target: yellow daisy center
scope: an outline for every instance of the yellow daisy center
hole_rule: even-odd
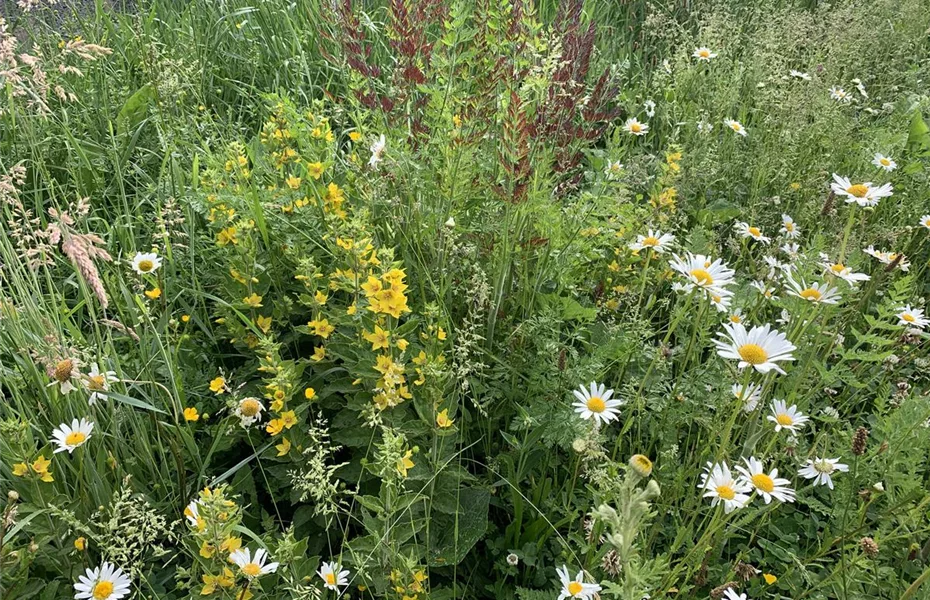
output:
[[[147,259],[143,259],[138,263],[137,267],[139,271],[144,272],[148,272],[152,270],[154,266],[153,261]]]
[[[700,269],[694,269],[690,271],[691,276],[694,277],[698,284],[704,286],[708,286],[713,284],[714,280],[711,274],[707,270],[698,268]]]
[[[901,316],[902,320],[903,320],[910,323],[916,322],[914,316],[909,313],[903,313]]]
[[[260,409],[260,405],[258,401],[253,398],[247,398],[242,400],[239,407],[240,412],[243,416],[250,417],[257,415]]]
[[[707,58],[710,54],[709,50],[703,49],[698,51],[698,55],[703,58]]]
[[[241,569],[244,574],[250,577],[254,577],[260,574],[261,568],[258,564],[254,562],[250,562],[242,566]]]
[[[574,596],[578,594],[583,590],[583,586],[580,582],[573,581],[568,584],[567,589],[570,594]]]
[[[846,192],[855,197],[860,198],[865,197],[868,193],[869,189],[866,185],[860,184],[854,184],[847,188]]]
[[[105,600],[110,597],[114,589],[113,583],[109,581],[99,581],[94,587],[92,591],[93,597],[96,600]]]
[[[752,236],[756,237],[760,237],[761,235],[761,231],[759,228],[755,227],[750,227],[749,226],[748,231]]]
[[[740,131],[742,127],[741,126],[739,123],[734,122],[729,126],[735,131]]]
[[[768,358],[767,352],[759,345],[751,343],[747,343],[738,348],[738,353],[742,359],[744,361],[752,365],[758,365],[767,362]]]
[[[93,390],[103,390],[105,386],[105,379],[103,375],[88,376],[88,387]]]
[[[335,573],[329,573],[325,574],[325,580],[328,585],[335,585],[336,583],[336,577]]]
[[[74,431],[67,435],[65,439],[65,444],[69,446],[75,446],[85,441],[87,437],[85,433],[78,431]]]
[[[651,247],[655,247],[660,245],[660,241],[657,237],[649,236],[644,239],[642,243],[643,246]]]
[[[634,133],[638,133],[642,130],[642,126],[638,123],[631,123],[630,126],[630,131]]]
[[[593,396],[587,401],[586,406],[588,410],[594,413],[601,413],[606,409],[606,405],[605,401],[601,398],[597,396]]]
[[[807,300],[815,301],[820,300],[822,296],[821,292],[816,289],[812,288],[808,288],[800,292],[799,296]]]
[[[734,314],[729,316],[729,318],[732,323],[741,323],[741,317],[738,315]]]
[[[764,473],[759,473],[752,476],[751,481],[756,488],[764,492],[769,493],[773,492],[775,487],[773,479]]]
[[[733,500],[735,497],[735,492],[732,486],[724,484],[716,487],[716,492],[719,497],[725,500]]]
[[[829,474],[834,471],[834,467],[832,463],[826,460],[819,461],[815,461],[813,464],[814,469],[820,473]]]
[[[930,227],[930,219],[926,219],[924,222],[924,225],[928,227]]]
[[[841,263],[836,263],[838,264],[834,264],[830,267],[831,271],[838,274],[843,272],[847,268]]]
[[[781,413],[776,415],[776,420],[779,425],[786,427],[793,425],[794,422],[791,416],[785,413]]]
[[[887,158],[882,157],[879,161],[883,166],[889,166],[890,164],[890,160]]]
[[[784,224],[786,231],[790,232],[794,231],[794,224],[790,222],[787,222]]]
[[[64,359],[56,364],[54,375],[55,379],[61,382],[66,382],[72,377],[74,362],[70,359]]]

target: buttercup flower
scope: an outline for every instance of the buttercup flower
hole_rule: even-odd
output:
[[[557,568],[556,571],[562,585],[562,590],[557,600],[564,600],[567,598],[574,598],[584,600],[590,600],[601,591],[601,586],[597,584],[584,583],[584,572],[580,570],[574,580],[569,577],[567,566],[563,565],[561,568]]]
[[[52,432],[52,436],[54,443],[59,446],[53,451],[56,453],[67,451],[71,454],[77,448],[84,444],[89,438],[95,424],[84,418],[79,420],[75,418],[70,425],[64,423]]]
[[[773,400],[771,407],[771,414],[767,416],[767,419],[775,424],[775,431],[779,432],[784,429],[795,432],[810,420],[798,410],[796,404],[788,407],[784,400]]]
[[[762,463],[752,456],[748,459],[744,459],[746,466],[737,465],[735,469],[741,473],[743,482],[752,486],[762,497],[765,503],[769,504],[773,498],[781,502],[793,502],[795,494],[794,490],[789,487],[790,481],[778,477],[778,469],[773,469],[766,475]]]
[[[825,485],[832,490],[834,486],[831,475],[836,472],[844,472],[848,471],[848,466],[839,462],[839,458],[834,459],[826,458],[815,458],[813,459],[808,459],[804,467],[800,469],[798,475],[807,479],[813,479],[813,485]]]
[[[84,575],[78,577],[78,582],[74,584],[75,593],[74,600],[118,600],[130,594],[131,579],[121,570],[108,562],[103,562],[102,565],[93,569],[87,568]]]
[[[248,548],[241,548],[229,554],[229,560],[238,566],[242,574],[251,579],[276,571],[280,563],[274,562],[266,564],[267,556],[266,550],[262,548],[256,550],[253,557]]]
[[[664,253],[665,249],[675,240],[675,236],[668,233],[663,233],[649,229],[647,235],[637,235],[637,241],[629,244],[629,248],[635,251],[641,251],[647,248],[651,249],[658,253]]]
[[[611,398],[615,390],[608,390],[603,384],[599,385],[595,382],[591,382],[588,388],[583,385],[573,392],[577,402],[573,403],[576,412],[584,419],[591,420],[605,425],[618,418],[618,407],[625,403],[621,400]]]
[[[748,494],[752,489],[750,485],[733,477],[727,464],[723,462],[715,464],[708,462],[701,476],[701,481],[699,488],[704,491],[704,498],[711,498],[711,505],[715,506],[722,502],[724,506],[725,513],[729,513],[746,505],[750,498]]]
[[[138,274],[143,275],[155,272],[162,265],[161,258],[154,252],[148,253],[137,253],[132,260],[132,269]]]
[[[341,570],[341,566],[335,562],[324,562],[321,566],[317,574],[323,581],[325,587],[334,591],[339,592],[341,587],[348,585],[349,570]]]
[[[787,340],[785,334],[773,329],[767,324],[763,326],[754,327],[747,332],[746,328],[741,324],[735,323],[723,323],[725,333],[718,333],[722,340],[714,340],[719,355],[724,358],[739,360],[738,368],[742,369],[748,366],[763,374],[773,370],[782,374],[786,373],[775,363],[794,360],[792,353],[797,348]]]

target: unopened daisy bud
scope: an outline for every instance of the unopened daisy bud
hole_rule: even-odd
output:
[[[628,464],[640,477],[645,478],[649,477],[651,475],[653,468],[653,463],[649,458],[641,454],[634,454],[629,460]]]
[[[653,479],[648,482],[646,489],[646,494],[648,498],[658,498],[661,494],[661,489],[658,483]]]
[[[877,544],[872,537],[862,537],[859,542],[860,547],[865,555],[869,558],[872,559],[876,558],[879,552],[879,548]]]
[[[14,502],[18,501],[20,496],[19,496],[18,492],[14,490],[10,490],[8,493],[8,498],[9,502]]]
[[[869,430],[864,427],[859,427],[856,431],[854,435],[851,447],[851,450],[854,455],[859,456],[863,455],[866,451],[866,447],[869,434]]]
[[[445,223],[445,226],[451,228],[455,226],[455,222],[454,217],[450,216]]]
[[[576,438],[572,443],[572,447],[575,452],[580,453],[584,452],[586,445],[586,441],[581,438]]]
[[[883,482],[880,481],[873,484],[872,488],[876,491],[880,492],[884,492],[885,490],[883,483]]]
[[[510,566],[517,566],[519,563],[519,557],[514,553],[509,553],[506,558],[507,562]]]

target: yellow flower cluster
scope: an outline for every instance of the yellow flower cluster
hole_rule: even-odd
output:
[[[28,465],[25,463],[18,463],[13,465],[12,471],[15,476],[21,477],[25,477],[29,475],[33,475],[41,481],[46,482],[50,482],[55,481],[49,468],[51,461],[40,455],[35,461]]]

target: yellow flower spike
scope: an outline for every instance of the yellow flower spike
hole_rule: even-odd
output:
[[[219,376],[210,381],[210,390],[218,395],[223,394],[226,390],[226,382],[225,377]]]
[[[75,549],[79,551],[84,551],[86,547],[86,540],[83,536],[75,539],[73,543]]]
[[[148,298],[153,300],[157,299],[161,296],[162,292],[158,286],[150,290],[146,290],[144,293]]]
[[[183,414],[185,421],[190,422],[195,422],[200,419],[200,415],[195,407],[188,407],[184,409]]]
[[[288,438],[284,437],[281,442],[274,447],[278,450],[277,455],[279,457],[286,456],[289,452],[291,447],[291,443]]]

